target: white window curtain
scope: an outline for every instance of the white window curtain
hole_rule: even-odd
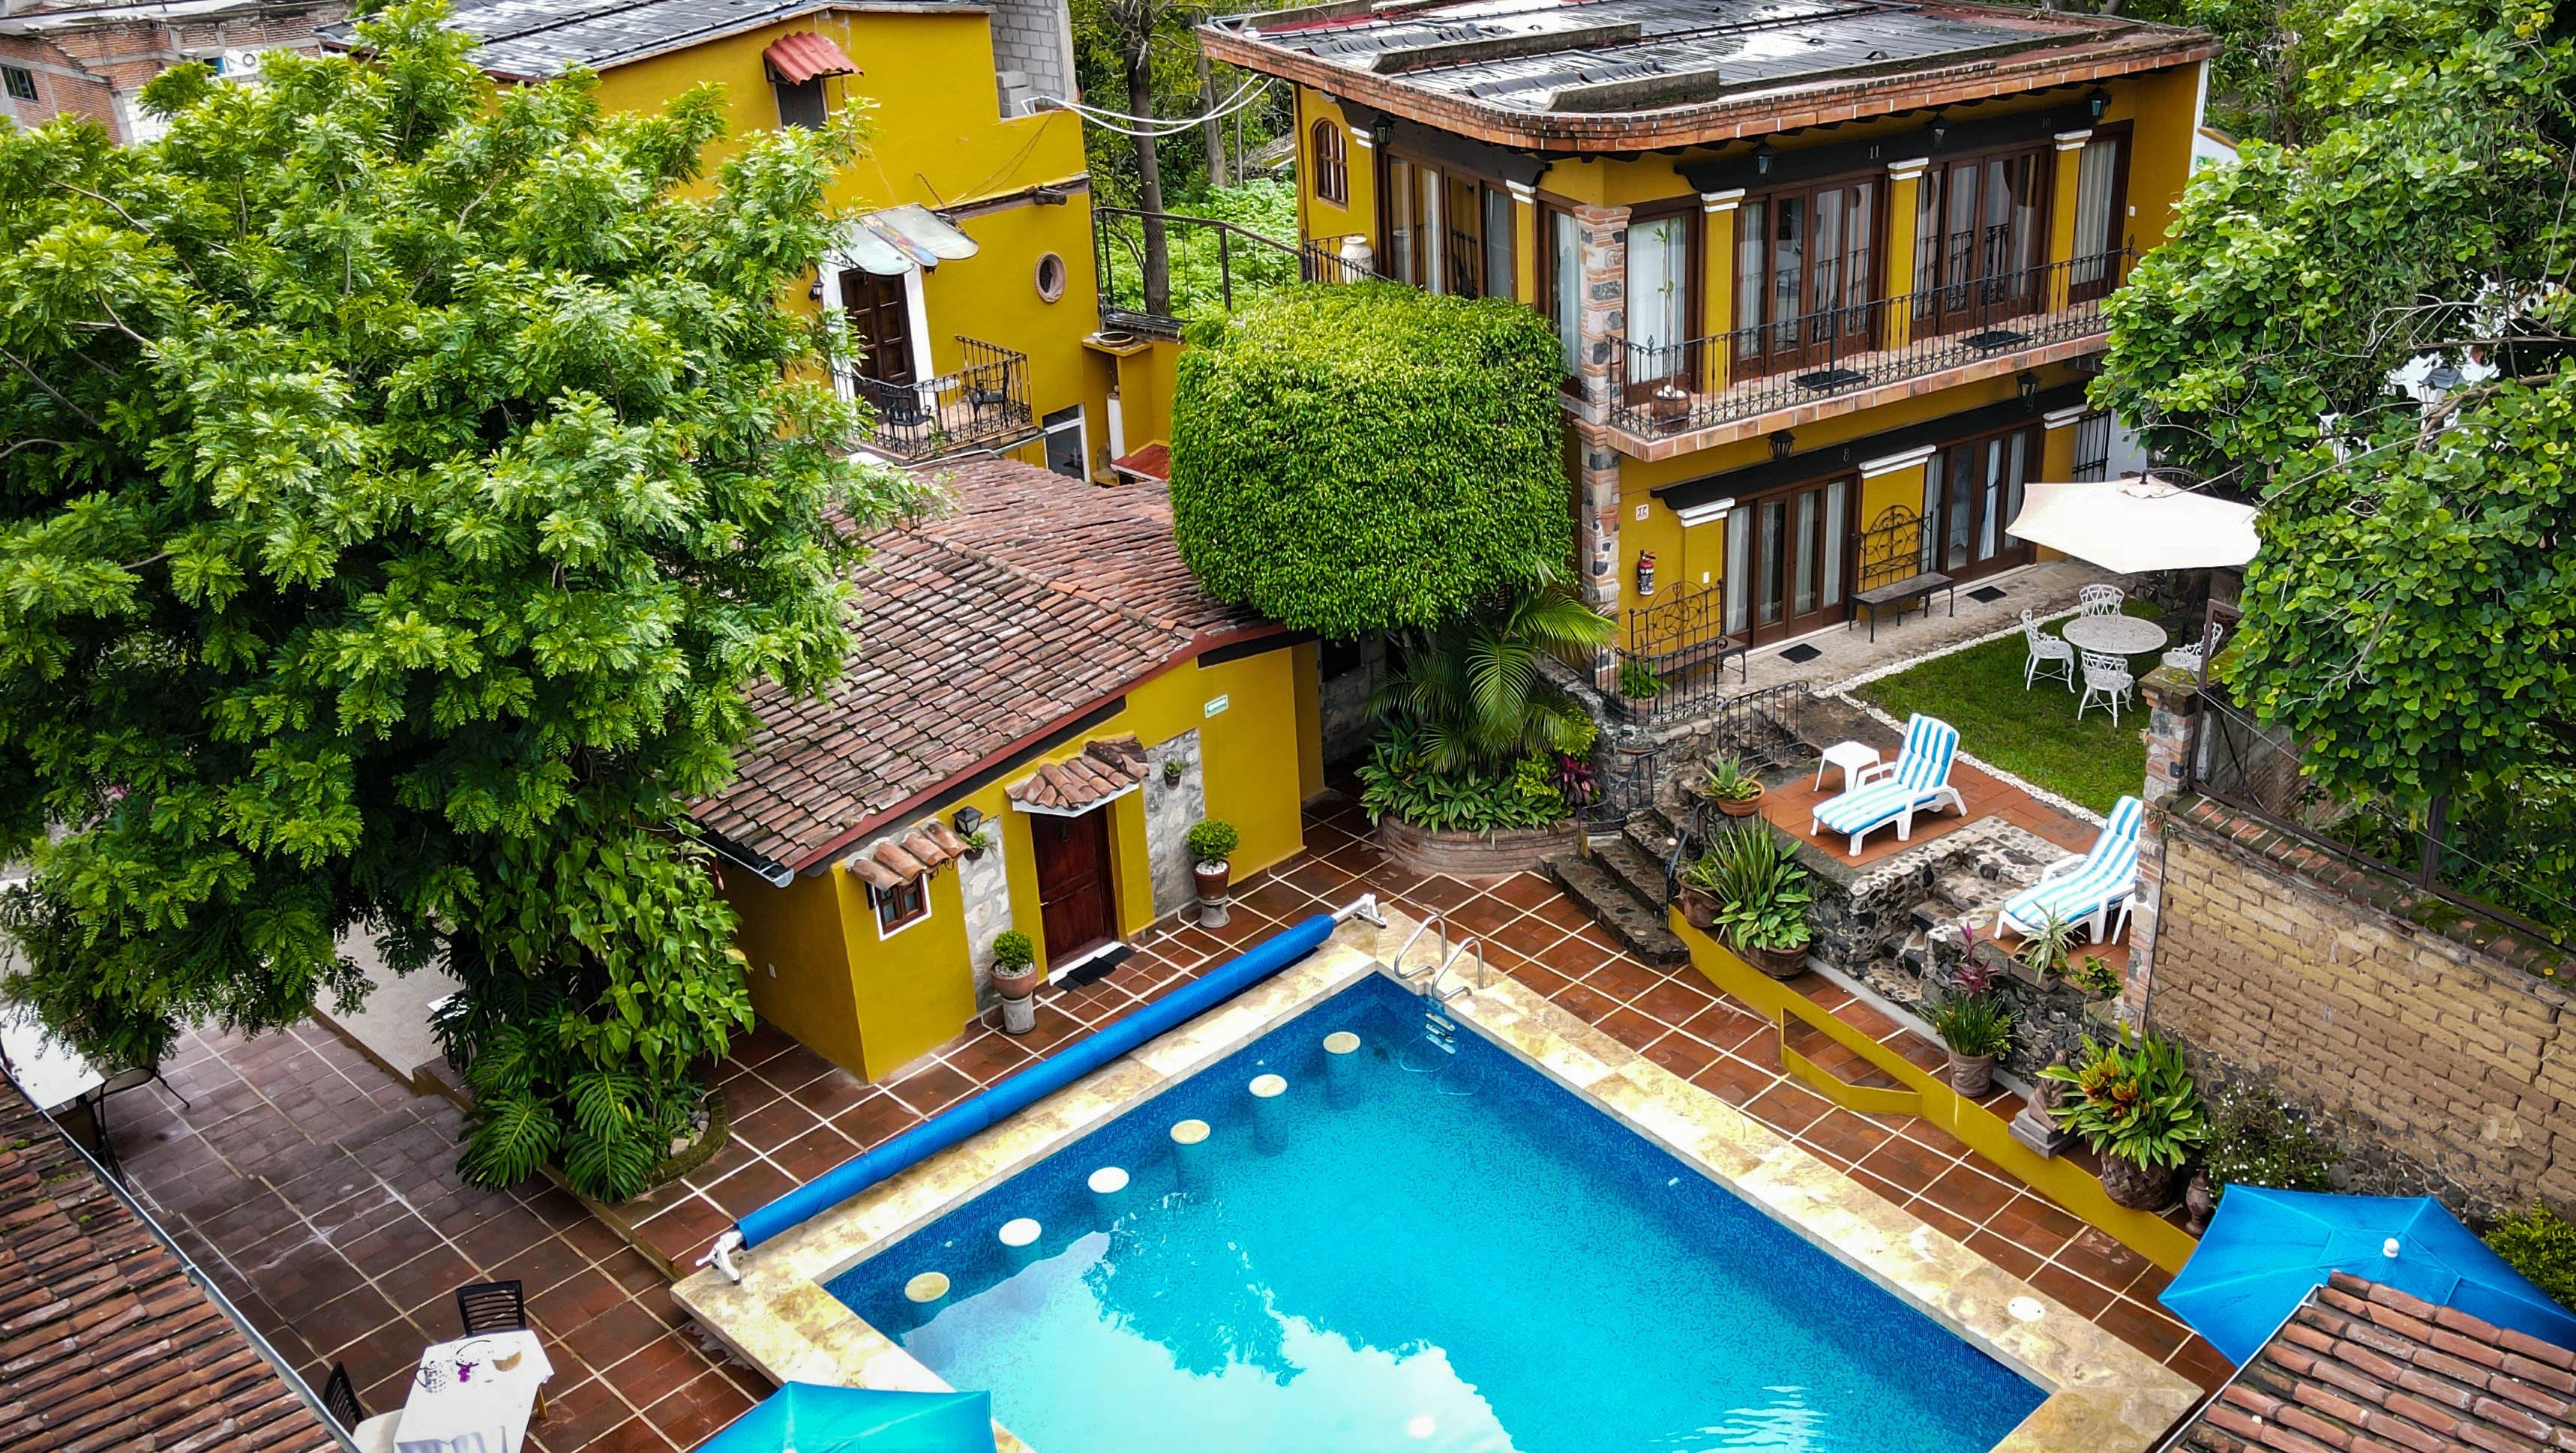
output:
[[[1566,372],[1570,375],[1579,371],[1579,329],[1581,305],[1580,238],[1574,217],[1563,211],[1550,211],[1553,313]]]
[[[2075,231],[2073,241],[2073,281],[2079,284],[2101,281],[2112,244],[2112,192],[2117,170],[2119,141],[2115,138],[2090,140],[2081,150],[2078,163]]]
[[[1686,306],[1688,294],[1686,218],[1675,216],[1634,224],[1629,228],[1625,299],[1632,380],[1668,377],[1680,368],[1681,346],[1689,337]]]

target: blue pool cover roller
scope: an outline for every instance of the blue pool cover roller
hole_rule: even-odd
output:
[[[847,1388],[791,1381],[701,1445],[697,1453],[991,1453],[995,1446],[989,1392],[939,1393]]]
[[[736,1228],[745,1247],[756,1246],[1050,1095],[1182,1023],[1224,1003],[1296,962],[1330,937],[1339,916],[1330,913],[1313,916],[1256,945],[1241,956],[1141,1008],[1134,1013],[848,1161],[741,1218]]]

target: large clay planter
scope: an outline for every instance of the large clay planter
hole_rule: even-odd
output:
[[[1803,948],[1782,950],[1764,949],[1739,949],[1739,953],[1755,967],[1768,976],[1783,981],[1794,979],[1806,970],[1807,951]]]
[[[1759,811],[1763,793],[1758,787],[1753,796],[1742,798],[1710,798],[1722,815],[1730,818],[1739,819],[1751,817]]]
[[[1964,1056],[1949,1050],[1947,1072],[1951,1086],[1956,1093],[1972,1099],[1981,1098],[1992,1091],[1995,1056]]]
[[[1197,916],[1200,926],[1213,928],[1226,926],[1230,921],[1228,891],[1230,880],[1230,862],[1195,862],[1193,870],[1197,899]]]
[[[1581,837],[1573,821],[1540,829],[1510,829],[1487,833],[1427,830],[1391,815],[1380,819],[1377,829],[1380,848],[1397,867],[1425,875],[1445,873],[1464,877],[1503,876],[1515,873],[1543,871],[1548,858],[1578,851]]]
[[[1685,885],[1680,889],[1679,902],[1684,919],[1693,927],[1704,931],[1712,929],[1718,905],[1711,896],[1695,888]]]
[[[1017,1035],[1030,1032],[1034,1027],[1034,995],[1041,976],[1034,964],[1015,970],[996,969],[992,977],[992,986],[1000,1002],[1004,1032]]]
[[[2102,1158],[2101,1182],[2107,1195],[2115,1204],[2132,1209],[2158,1211],[2171,1202],[2178,1171],[2171,1167],[2144,1167],[2116,1155],[2106,1154]]]

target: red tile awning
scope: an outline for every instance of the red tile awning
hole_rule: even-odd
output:
[[[1140,786],[1147,772],[1146,752],[1134,734],[1090,741],[1082,753],[1063,762],[1047,764],[1029,776],[1006,786],[1004,795],[1022,811],[1061,816],[1076,816]]]
[[[817,33],[800,33],[784,37],[763,50],[763,58],[772,74],[786,84],[800,84],[825,76],[858,74],[858,69],[833,41]]]

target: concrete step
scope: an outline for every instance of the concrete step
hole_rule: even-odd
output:
[[[1677,828],[1661,810],[1648,807],[1630,815],[1622,834],[1624,841],[1660,865],[1668,861],[1679,835]]]
[[[1642,962],[1659,967],[1677,967],[1688,962],[1688,949],[1666,924],[1663,911],[1630,889],[1622,877],[1591,857],[1569,852],[1546,860],[1547,873],[1583,910]]]
[[[1632,897],[1651,907],[1664,902],[1664,858],[1648,852],[1626,837],[1598,841],[1592,845],[1592,855],[1596,864],[1609,872]]]

